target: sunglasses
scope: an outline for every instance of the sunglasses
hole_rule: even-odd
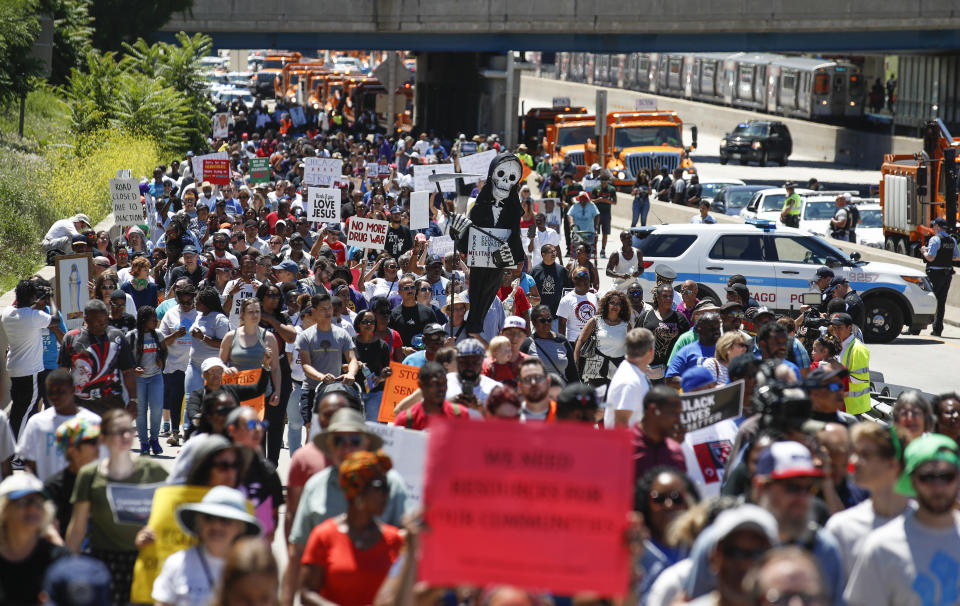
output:
[[[369,483],[367,488],[382,491],[386,491],[388,488],[387,484],[385,480],[381,478],[376,478]]]
[[[261,421],[257,420],[247,420],[246,425],[247,429],[252,431],[258,429],[262,429],[266,430],[269,426],[269,422],[266,420]]]
[[[387,265],[383,267],[386,270],[396,270],[398,269],[398,265]]]
[[[721,552],[724,557],[736,560],[755,560],[761,557],[766,551],[766,549],[747,549],[734,545],[725,545],[721,547]]]
[[[333,447],[339,448],[345,445],[348,445],[355,448],[359,448],[363,442],[363,436],[357,435],[335,435],[332,439]]]
[[[652,491],[649,496],[651,501],[659,505],[667,505],[669,501],[669,506],[678,505],[684,505],[686,502],[686,496],[678,491],[673,491],[669,493],[661,494],[656,491]]]
[[[362,325],[375,325],[375,320],[361,320],[359,323]]]
[[[738,319],[742,319],[744,316],[743,312],[728,312],[724,314],[732,318]]]
[[[916,474],[914,476],[920,483],[928,484],[938,482],[946,484],[950,484],[957,480],[958,471],[943,471],[941,472],[932,472]]]
[[[213,468],[222,471],[239,470],[240,466],[239,462],[235,460],[231,461],[217,461],[213,463]]]
[[[552,322],[551,318],[547,317],[540,317],[533,320],[536,323],[548,324]]]
[[[544,375],[534,375],[532,376],[528,376],[520,379],[520,382],[524,384],[535,384],[544,382],[548,378]]]
[[[433,290],[429,287],[422,287],[417,290],[420,292],[430,292]]]
[[[641,290],[630,290],[629,292],[628,290],[628,295],[632,297],[642,297],[643,295],[643,291]]]
[[[818,389],[824,389],[832,393],[836,393],[843,390],[843,385],[840,383],[829,383],[824,385],[819,386]]]
[[[263,296],[266,298],[279,298],[282,296],[278,293],[276,293],[270,292],[272,293],[267,293]]]
[[[403,286],[405,287],[401,287],[399,290],[403,292],[411,291],[415,290],[415,287],[411,286]]]
[[[813,483],[781,482],[781,485],[786,493],[795,496],[811,494],[817,486]]]

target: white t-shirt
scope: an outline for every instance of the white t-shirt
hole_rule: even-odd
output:
[[[215,587],[222,573],[224,560],[213,556],[204,550],[202,562],[198,547],[179,551],[167,557],[160,573],[154,581],[151,597],[156,601],[181,606],[204,606],[209,603]]]
[[[530,260],[531,267],[535,266],[542,261],[541,250],[543,245],[548,244],[560,246],[560,237],[557,231],[551,228],[547,228],[543,231],[536,231],[533,241],[533,249],[530,253],[531,262]]]
[[[597,310],[598,302],[596,294],[590,291],[583,295],[579,295],[573,290],[562,297],[559,303],[556,315],[566,320],[566,337],[571,344],[575,343],[586,323],[593,317]]]
[[[291,376],[294,381],[302,382],[307,379],[303,370],[302,363],[300,359],[299,351],[295,346],[296,338],[293,343],[285,343],[285,352],[290,353],[291,354],[290,359]],[[295,325],[296,334],[299,335],[304,331],[301,325]]]
[[[738,430],[736,423],[731,418],[691,432],[686,433],[682,446],[688,477],[694,482],[703,498],[719,496],[727,458],[733,449]],[[707,455],[698,457],[697,452]]]
[[[480,375],[479,380],[474,386],[473,393],[481,405],[485,402],[491,391],[502,384],[484,375]],[[446,399],[451,401],[456,397],[461,394],[463,390],[457,373],[451,372],[447,374],[447,386]],[[472,409],[469,410],[471,418],[482,418],[479,412]]]
[[[228,251],[224,251],[224,253],[222,257],[214,253],[214,261],[221,259],[225,259],[229,260],[235,269],[239,268],[239,263],[237,257]]]
[[[233,295],[231,307],[228,314],[231,328],[235,329],[239,326],[240,316],[240,305],[243,299],[250,297],[254,297],[256,292],[260,285],[260,281],[254,280],[253,282],[244,285],[242,289]],[[226,303],[227,298],[237,283],[242,281],[241,277],[227,282],[221,295],[222,302]]]
[[[683,591],[683,585],[689,575],[692,568],[692,562],[691,558],[685,558],[663,570],[657,577],[647,594],[645,602],[646,606],[670,606],[674,603],[674,599]]]
[[[400,275],[398,272],[398,280],[394,281],[388,281],[384,278],[376,278],[364,284],[364,294],[368,301],[372,301],[376,296],[387,296],[398,292],[398,283]]]
[[[847,606],[925,606],[935,604],[955,604],[960,564],[960,512],[953,511],[955,523],[947,529],[935,529],[919,524],[912,508],[905,513],[869,534],[864,540],[844,593]],[[949,595],[955,596],[948,600]]]
[[[51,226],[44,238],[44,241],[48,241],[67,236],[71,238],[79,234],[75,226],[72,218],[57,220]]]
[[[196,308],[192,308],[188,313],[182,314],[179,305],[174,305],[164,315],[157,330],[165,339],[175,332],[182,326],[186,329],[187,333],[167,345],[167,356],[163,372],[167,374],[177,371],[185,371],[189,364],[193,340],[189,332],[198,315]]]
[[[55,435],[56,429],[64,422],[76,416],[99,424],[100,416],[82,407],[78,407],[77,415],[57,415],[55,408],[51,407],[30,417],[20,436],[16,449],[16,453],[19,458],[36,462],[37,476],[42,482],[68,465],[64,455],[56,446]]]
[[[854,506],[833,515],[828,519],[825,527],[836,539],[840,547],[843,558],[845,573],[848,578],[851,573],[856,560],[860,553],[864,540],[870,532],[889,522],[892,518],[884,516],[877,516],[870,498]]]
[[[615,427],[615,412],[619,410],[628,410],[632,411],[628,426],[632,427],[642,418],[642,402],[649,388],[649,381],[641,370],[629,361],[624,360],[619,365],[607,389],[606,407],[604,409],[604,428],[611,428]]]
[[[11,306],[4,310],[0,316],[0,321],[7,336],[10,348],[7,355],[7,371],[11,377],[29,376],[40,372],[44,369],[43,362],[43,346],[41,330],[50,325],[52,317],[49,313],[29,307],[17,308]]]

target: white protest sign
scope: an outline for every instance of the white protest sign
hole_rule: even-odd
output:
[[[405,485],[407,495],[406,504],[406,511],[413,511],[421,507],[422,503],[424,469],[426,454],[427,432],[410,430],[393,425],[386,425],[368,421],[367,425],[370,431],[380,436],[384,440],[383,449],[391,458],[393,466],[402,477]]]
[[[430,214],[429,210],[430,196],[430,192],[424,191],[415,191],[411,193],[410,202],[410,222],[409,226],[410,230],[427,229],[429,226],[429,220]]]
[[[304,182],[308,185],[333,185],[335,179],[339,178],[342,173],[342,159],[326,158],[314,158],[304,158]]]
[[[365,175],[369,178],[377,178],[379,169],[379,164],[375,162],[366,162],[365,165]]]
[[[218,159],[229,160],[227,152],[217,152],[199,156],[195,156],[192,160],[192,166],[194,177],[198,187],[205,181],[203,169],[204,161],[208,159]]]
[[[113,211],[116,225],[126,227],[139,224],[144,222],[144,211],[140,199],[139,182],[135,179],[119,179],[115,178],[109,180]]]
[[[488,150],[483,152],[460,158],[460,162],[461,172],[486,175],[488,172],[491,162],[497,157],[497,150]],[[464,177],[464,183],[476,183],[479,179],[476,177]]]
[[[435,237],[428,239],[428,254],[433,255],[438,255],[442,257],[449,253],[454,251],[454,240],[449,236],[445,235],[443,236]]]
[[[346,243],[348,247],[353,246],[378,250],[384,250],[386,237],[389,224],[386,220],[366,219],[355,216],[350,220]]]
[[[151,242],[155,244],[162,232],[158,227],[157,216],[157,212],[155,200],[149,193],[144,193],[144,202],[146,214],[146,220],[148,231],[148,236]]]
[[[507,240],[511,232],[509,228],[485,228],[485,231],[503,241],[501,242],[471,226],[469,233],[469,238],[467,250],[467,266],[472,267],[497,268],[491,256],[493,252],[499,249]]]
[[[212,118],[213,123],[212,132],[213,139],[226,139],[229,135],[229,127],[230,113],[215,113]]]
[[[132,178],[132,169],[118,169],[116,174],[116,178],[121,179],[128,179]]]
[[[418,165],[413,165],[414,179],[414,191],[437,191],[436,184],[429,181],[429,176],[433,174],[447,174],[456,173],[455,166],[451,163],[444,164]],[[455,192],[455,179],[449,179],[440,182],[441,192],[451,193]]]
[[[328,223],[333,222],[339,223],[341,210],[341,189],[333,188],[308,187],[308,197],[306,209],[305,209],[307,217],[311,222]]]

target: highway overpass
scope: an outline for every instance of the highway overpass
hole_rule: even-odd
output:
[[[804,0],[651,0],[628,2],[621,0],[527,0],[519,3],[504,0],[316,0],[195,0],[192,10],[174,15],[159,36],[168,39],[177,31],[211,34],[216,48],[278,48],[311,51],[319,49],[396,49],[427,51],[500,52],[514,50],[621,52],[640,51],[783,51],[858,52],[937,51],[960,48],[960,5],[952,0],[923,0],[915,3],[898,0]]]

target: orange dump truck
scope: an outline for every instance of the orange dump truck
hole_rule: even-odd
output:
[[[689,153],[697,145],[695,140],[691,148],[684,148],[682,139],[683,123],[677,113],[672,111],[638,111],[634,112],[612,112],[607,114],[607,123],[604,141],[606,169],[611,173],[615,187],[621,190],[629,190],[633,185],[638,174],[645,168],[652,177],[655,169],[666,167],[672,173],[674,169],[680,168],[686,173],[696,173],[695,168]]]

